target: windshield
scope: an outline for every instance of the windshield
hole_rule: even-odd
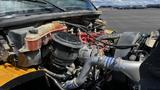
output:
[[[22,14],[26,15],[31,14],[43,13],[60,12],[68,11],[79,10],[93,10],[96,8],[87,0],[0,0],[0,16],[13,15],[24,15]]]

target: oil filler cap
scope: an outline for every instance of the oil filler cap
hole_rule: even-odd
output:
[[[56,32],[58,33],[54,33],[52,36],[52,39],[56,42],[65,46],[72,48],[78,49],[82,47],[82,45],[83,45],[78,36],[65,32]]]

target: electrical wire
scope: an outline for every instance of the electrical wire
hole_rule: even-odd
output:
[[[61,86],[58,81],[48,74],[45,75],[48,77],[55,82],[55,83],[59,88],[60,90],[64,90]]]

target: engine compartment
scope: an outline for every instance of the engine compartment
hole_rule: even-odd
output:
[[[58,84],[59,90],[63,89],[90,90],[103,90],[107,88],[109,90],[117,90],[121,89],[126,90],[138,90],[139,87],[138,82],[140,78],[139,73],[139,67],[141,64],[149,55],[160,32],[155,31],[150,34],[129,32],[119,33],[109,30],[105,26],[106,22],[100,19],[90,19],[88,18],[82,19],[81,23],[77,23],[76,17],[72,20],[74,21],[56,20],[43,23],[39,23],[36,26],[32,25],[28,27],[18,28],[3,31],[0,37],[0,59],[2,64],[6,63],[10,63],[16,67],[23,68],[29,68],[33,67],[38,71],[44,71],[46,74],[48,76],[55,79]]]

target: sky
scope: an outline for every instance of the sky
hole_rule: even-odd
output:
[[[154,4],[160,4],[160,0],[92,0],[93,2],[96,6],[107,5],[141,5]]]

